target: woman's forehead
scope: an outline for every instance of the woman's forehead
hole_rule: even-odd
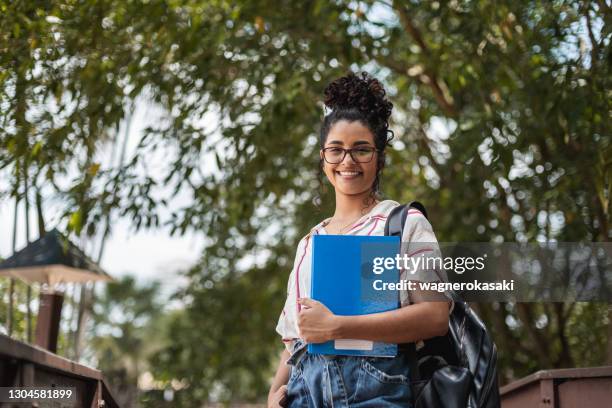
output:
[[[333,125],[328,134],[326,144],[341,144],[345,145],[364,144],[363,142],[374,144],[374,139],[372,133],[368,128],[358,121],[350,122],[343,120]]]

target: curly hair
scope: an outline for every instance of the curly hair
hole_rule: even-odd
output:
[[[385,96],[386,92],[381,82],[364,71],[359,75],[350,73],[331,82],[324,90],[324,105],[332,110],[324,117],[320,132],[320,147],[324,148],[329,132],[333,125],[339,121],[344,120],[351,122],[358,121],[368,128],[373,133],[375,146],[378,151],[376,177],[373,183],[369,199],[373,201],[380,196],[380,176],[385,163],[385,149],[394,136],[393,132],[389,127],[388,121],[392,111],[393,105]],[[324,161],[320,160],[319,165],[319,180],[321,186],[323,177],[322,170]]]

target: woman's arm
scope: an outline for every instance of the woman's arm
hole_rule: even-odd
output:
[[[275,408],[284,406],[284,402],[286,397],[286,385],[290,376],[290,369],[286,362],[290,356],[289,351],[285,348],[281,354],[279,364],[268,395],[268,408]]]
[[[448,319],[450,301],[422,301],[423,298],[432,299],[435,293],[420,293],[410,292],[416,303],[392,311],[354,316],[343,316],[335,315],[320,302],[310,299],[301,299],[300,303],[305,306],[300,313],[298,319],[298,325],[301,337],[307,342],[318,343],[336,339],[359,339],[392,343],[402,343],[418,341],[445,334],[448,329]]]
[[[414,304],[391,311],[367,315],[351,316],[339,316],[338,327],[336,338],[361,339],[391,343],[402,343],[413,342],[443,335],[448,331],[448,302],[424,302]]]

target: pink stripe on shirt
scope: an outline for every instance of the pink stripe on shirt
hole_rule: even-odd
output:
[[[370,219],[380,220],[388,218],[387,217],[387,216],[380,214],[378,215],[374,215],[363,221],[357,224],[347,231],[347,233],[352,231],[365,223]]]
[[[352,227],[352,228],[347,231],[347,233],[364,224],[367,220],[365,220],[363,221]]]
[[[433,249],[431,248],[425,248],[418,250],[406,256],[411,257],[420,253],[425,252],[433,251]]]
[[[370,230],[367,235],[370,236],[376,227],[378,223],[379,219],[378,218],[376,219],[375,220],[374,224]]]
[[[308,235],[306,239],[306,242],[304,247],[304,251],[301,258],[296,270],[296,292],[297,294],[296,303],[298,312],[302,311],[301,310],[301,304],[297,301],[300,297],[299,282],[299,273],[301,266],[306,254],[309,242],[310,235]]]

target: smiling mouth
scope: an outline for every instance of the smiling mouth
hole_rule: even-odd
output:
[[[344,178],[352,178],[357,177],[363,174],[361,171],[336,171],[334,172]]]

